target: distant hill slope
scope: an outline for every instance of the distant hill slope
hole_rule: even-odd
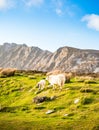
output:
[[[95,73],[99,72],[99,50],[85,50],[69,47],[62,47],[57,50],[53,53],[46,50],[43,50],[37,47],[28,47],[27,45],[23,44],[21,45],[13,43],[12,44],[6,43],[2,44],[4,45],[0,45],[0,67],[6,68],[9,67],[20,69],[24,69],[44,71],[49,71],[53,69],[60,69],[64,71],[82,72],[95,72]]]

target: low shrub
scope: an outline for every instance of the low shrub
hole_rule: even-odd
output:
[[[93,98],[91,97],[84,97],[83,99],[82,97],[81,104],[84,105],[89,104],[93,102]]]
[[[21,111],[25,111],[29,110],[28,106],[22,106],[21,109]]]
[[[92,80],[85,80],[84,83],[89,84],[96,84],[96,81]]]
[[[36,106],[38,107],[34,107],[34,109],[41,110],[47,108],[42,106]]]
[[[15,111],[16,107],[1,107],[0,112],[10,112],[11,113]]]
[[[81,87],[80,92],[85,93],[95,92],[94,91],[94,90],[90,88],[82,88]]]

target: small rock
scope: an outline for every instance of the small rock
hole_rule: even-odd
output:
[[[57,98],[56,96],[51,96],[50,99],[53,100]]]
[[[38,103],[37,106],[39,106],[43,103]]]
[[[41,103],[45,101],[49,101],[51,99],[49,97],[43,96],[42,97],[36,96],[38,97],[33,98],[33,102],[36,103]]]
[[[54,110],[49,110],[45,113],[48,114],[50,114],[54,112]]]
[[[64,114],[65,117],[69,115],[68,114]]]
[[[76,99],[75,101],[74,99],[74,104],[77,104],[78,103],[80,99]]]

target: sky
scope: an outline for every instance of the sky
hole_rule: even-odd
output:
[[[25,44],[29,46],[36,46],[44,50],[48,50],[53,52],[57,50],[59,48],[65,46],[73,47],[83,49],[95,49],[99,50],[99,0],[0,0],[0,45],[1,45],[6,42],[10,43]]]

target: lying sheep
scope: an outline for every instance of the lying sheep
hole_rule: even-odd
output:
[[[14,76],[16,69],[14,68],[4,68],[6,69],[2,69],[0,72],[1,75],[4,75],[8,77],[9,76]]]
[[[66,79],[64,74],[59,74],[55,75],[50,75],[46,77],[46,81],[47,79],[48,81],[49,82],[52,87],[53,85],[53,89],[55,89],[55,85],[57,85],[61,88],[59,89],[62,89],[62,87],[64,84]]]
[[[65,83],[69,83],[71,78],[72,78],[72,73],[65,73],[65,79],[66,77]]]
[[[45,88],[46,82],[45,80],[41,80],[37,83],[36,87],[40,88],[39,89],[39,90],[43,90]]]

